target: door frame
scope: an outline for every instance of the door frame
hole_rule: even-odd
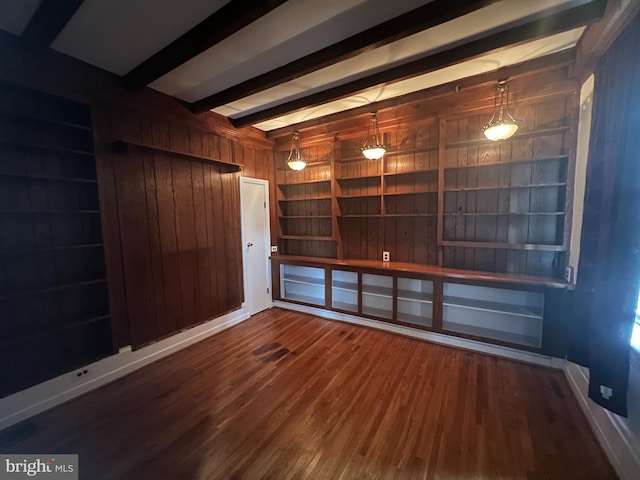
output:
[[[267,279],[267,287],[269,291],[268,309],[273,307],[273,294],[270,261],[270,250],[271,244],[269,192],[269,182],[266,180],[243,176],[239,176],[240,207],[241,235],[242,262],[243,264],[243,283],[244,303],[250,314],[249,298],[247,293],[248,265],[245,246],[247,241],[245,237],[246,231],[245,223],[244,206],[242,191],[243,184],[257,184],[263,186],[265,191],[265,208],[263,209],[265,217],[266,233],[266,247],[265,256]]]

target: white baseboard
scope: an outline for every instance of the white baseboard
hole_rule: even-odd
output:
[[[315,307],[274,300],[274,306],[286,309],[298,311],[329,319],[347,322],[403,335],[436,343],[475,351],[543,366],[559,369],[564,368],[564,359],[556,358],[531,352],[523,351],[512,348],[496,345],[488,344],[481,342],[452,336],[369,319],[357,316]]]
[[[119,353],[86,366],[89,373],[84,378],[78,379],[71,373],[67,373],[1,399],[0,400],[0,430],[67,401],[73,398],[109,383],[153,362],[239,323],[251,317],[244,305],[240,309],[221,316],[145,347],[134,351],[129,347],[120,348]]]
[[[568,381],[599,442],[617,473],[622,480],[635,480],[640,478],[640,439],[637,434],[632,433],[629,429],[627,420],[604,409],[588,398],[588,372],[585,368],[567,361],[564,370]],[[637,381],[640,376],[640,370],[632,361],[630,382]],[[640,405],[636,405],[630,401],[629,405],[630,415],[635,414]]]

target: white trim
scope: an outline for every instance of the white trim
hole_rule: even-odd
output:
[[[588,370],[571,362],[566,362],[564,370],[565,375],[580,406],[588,420],[600,444],[619,477],[623,480],[636,480],[640,471],[640,442],[637,436],[630,432],[625,419],[604,409],[588,398]],[[631,375],[637,375],[639,371],[633,371],[639,367],[632,362],[631,369]],[[630,409],[638,407],[629,402]]]
[[[436,343],[479,352],[553,368],[562,369],[564,365],[564,359],[557,358],[498,345],[487,344],[482,342],[413,328],[364,318],[352,315],[319,308],[275,300],[274,306],[282,308],[311,314],[333,320],[342,321],[368,327],[386,331]]]
[[[221,316],[135,351],[128,347],[121,348],[119,353],[76,370],[88,369],[89,373],[84,379],[76,379],[73,372],[64,374],[24,390],[0,399],[0,430],[120,378],[138,369],[239,323],[250,317],[247,309],[243,307],[237,310]]]

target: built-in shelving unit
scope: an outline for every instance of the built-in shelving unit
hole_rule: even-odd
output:
[[[448,283],[444,283],[442,330],[535,348],[541,348],[543,326],[544,294],[539,292]]]
[[[278,181],[282,241],[292,237],[282,250],[284,254],[346,259],[380,260],[383,251],[390,251],[392,260],[418,264],[435,265],[460,269],[555,277],[563,276],[569,244],[575,129],[570,126],[575,120],[575,98],[565,92],[557,98],[547,96],[526,101],[515,110],[524,125],[515,136],[505,141],[491,142],[482,135],[480,128],[492,115],[491,109],[443,115],[438,118],[422,118],[406,122],[380,121],[379,125],[389,150],[380,160],[365,159],[360,150],[362,139],[350,131],[342,139],[339,134],[323,144],[320,159],[332,159],[320,167],[307,167],[303,173],[288,172],[286,181]],[[316,244],[322,241],[333,246],[320,248]],[[318,145],[320,133],[313,141]]]
[[[324,268],[287,265],[282,265],[280,275],[280,291],[283,299],[315,305],[325,306],[325,272]]]
[[[0,300],[0,364],[1,374],[0,397],[92,362],[113,352],[104,256],[90,110],[87,106],[3,83],[0,87]]]
[[[309,255],[321,257],[337,257],[337,242],[333,226],[333,208],[334,194],[332,190],[331,171],[331,163],[328,159],[322,160],[321,157],[328,157],[316,148],[308,149],[301,149],[304,157],[309,160],[305,169],[301,171],[294,171],[285,166],[285,160],[289,152],[280,152],[281,167],[276,167],[278,225],[279,233],[277,241],[280,252],[292,255]]]
[[[332,270],[332,308],[344,311],[357,313],[359,310],[359,302],[358,273],[354,272],[339,270]]]
[[[425,328],[431,328],[433,324],[433,281],[421,279],[399,277],[397,281],[397,321]]]
[[[545,295],[568,286],[563,282],[537,277],[503,274],[493,274],[403,263],[360,260],[316,259],[308,257],[273,257],[273,267],[278,276],[280,291],[276,291],[273,299],[303,304],[425,330],[544,353],[543,336],[545,317]]]
[[[378,318],[389,319],[393,319],[393,277],[385,275],[369,274],[366,273],[362,275],[362,313],[365,315]]]

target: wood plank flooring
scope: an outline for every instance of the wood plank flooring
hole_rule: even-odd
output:
[[[79,453],[81,479],[386,479],[607,479],[616,478],[579,409],[561,372],[477,354],[281,309],[273,309],[82,397],[0,433],[0,451],[20,453]]]

